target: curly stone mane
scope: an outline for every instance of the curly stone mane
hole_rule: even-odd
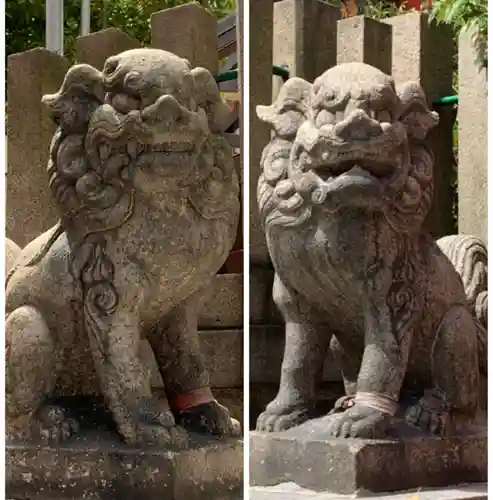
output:
[[[77,215],[98,213],[98,217],[89,219],[93,226],[88,233],[109,231],[122,226],[131,216],[135,193],[132,181],[135,165],[124,152],[114,151],[115,145],[123,144],[135,135],[144,132],[139,114],[131,111],[122,118],[111,106],[105,103],[105,93],[108,89],[107,79],[102,73],[87,65],[77,65],[70,69],[58,93],[42,98],[58,126],[51,144],[48,172],[52,193],[59,206],[63,225],[67,228],[81,229],[77,223]],[[196,182],[189,186],[188,198],[191,205],[206,219],[222,217],[225,198],[238,196],[236,173],[231,158],[229,145],[222,134],[221,120],[227,110],[212,75],[205,69],[196,68],[189,73],[197,87],[194,97],[197,107],[202,108],[207,115],[211,133],[206,139],[198,159]]]
[[[309,220],[313,205],[322,203],[324,199],[310,172],[306,172],[293,178],[289,172],[294,139],[301,124],[308,118],[311,84],[299,78],[291,78],[283,87],[276,101],[272,106],[258,106],[257,110],[259,118],[270,125],[273,130],[273,138],[264,150],[261,161],[263,171],[259,180],[257,193],[259,206],[265,228],[271,225],[298,226]],[[417,83],[407,83],[397,90],[398,106],[394,111],[394,119],[400,122],[406,127],[410,154],[407,176],[404,177],[404,184],[391,185],[386,195],[387,210],[383,212],[390,226],[399,233],[412,233],[420,229],[422,223],[431,206],[433,193],[433,156],[424,142],[427,132],[437,124],[438,116],[428,108],[424,93]]]

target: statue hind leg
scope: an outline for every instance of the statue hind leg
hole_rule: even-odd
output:
[[[435,435],[447,435],[460,432],[476,422],[480,406],[480,374],[479,351],[476,319],[471,314],[467,308],[460,305],[455,305],[445,315],[437,331],[433,345],[432,354],[432,374],[434,387],[422,398],[418,404],[410,408],[406,416],[407,421],[411,424]]]
[[[23,306],[14,310],[7,318],[5,328],[6,342],[6,412],[8,420],[7,429],[11,437],[21,436],[36,437],[44,440],[57,442],[66,439],[79,429],[77,422],[66,415],[63,409],[47,403],[55,387],[60,357],[55,339],[40,311],[32,306]]]

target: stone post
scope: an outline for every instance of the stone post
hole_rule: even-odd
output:
[[[458,216],[459,232],[478,236],[487,242],[487,209],[488,197],[487,180],[488,154],[488,132],[487,71],[478,64],[476,50],[469,34],[461,34],[459,38],[459,107],[458,112],[459,134],[458,197]]]
[[[256,106],[260,104],[270,104],[272,100],[272,50],[273,44],[273,0],[250,0],[249,4],[250,14],[250,55],[249,59],[250,69],[250,80],[249,85],[250,107],[249,111],[250,121],[249,147],[250,159],[249,163],[250,195],[250,258],[252,266],[264,266],[268,264],[269,258],[263,230],[261,226],[256,197],[257,182],[261,172],[260,162],[262,151],[270,139],[270,133],[269,128],[258,120],[256,113]]]
[[[431,106],[440,97],[453,95],[453,35],[449,26],[430,24],[426,14],[413,12],[385,20],[393,27],[392,60],[392,74],[397,83],[412,80],[419,81],[428,98]],[[451,106],[436,107],[440,117],[440,124],[430,134],[428,140],[435,157],[434,182],[434,201],[425,225],[432,235],[437,238],[456,231],[453,216],[453,206],[455,197],[454,182],[453,131],[455,113]]]
[[[392,67],[392,27],[386,24],[363,16],[356,16],[340,20],[337,25],[337,64],[352,62],[362,62],[373,66],[385,73],[390,75]]]
[[[75,46],[77,61],[89,64],[97,69],[102,70],[105,62],[107,58],[120,53],[124,51],[140,47],[140,42],[126,33],[116,28],[110,28],[82,36],[77,38]]]
[[[151,15],[151,43],[152,47],[172,52],[181,57],[189,60],[193,67],[200,66],[206,68],[214,74],[217,72],[218,62],[217,49],[218,45],[217,34],[217,21],[214,15],[198,4],[190,3],[155,13]]]
[[[340,9],[318,0],[283,0],[274,4],[273,60],[275,65],[286,67],[289,71],[291,76],[299,76],[311,82],[323,72],[336,64],[337,31],[336,24],[340,16]]]
[[[244,137],[242,124],[243,120],[244,87],[243,82],[244,55],[243,48],[244,32],[243,21],[244,17],[243,16],[244,0],[238,0],[237,8],[236,27],[236,46],[238,66],[238,76],[237,85],[240,102],[240,112],[239,121],[240,125],[239,129],[240,141],[241,146],[243,146],[243,139]],[[241,183],[243,184],[244,180],[243,169],[243,155],[240,153],[240,161],[239,170],[241,173]]]
[[[22,247],[48,229],[57,221],[58,213],[49,188],[46,170],[49,156],[50,143],[55,127],[41,102],[42,95],[57,91],[69,66],[67,60],[57,54],[44,49],[34,49],[26,52],[10,55],[7,61],[7,86],[8,90],[7,103],[7,195],[6,236]]]

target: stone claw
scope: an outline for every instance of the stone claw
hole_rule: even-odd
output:
[[[43,442],[50,445],[56,445],[68,440],[73,435],[78,433],[80,429],[79,422],[72,418],[68,417],[65,409],[55,405],[43,405],[33,416],[31,424],[32,433],[36,436]]]
[[[311,418],[311,411],[306,407],[294,407],[278,406],[271,403],[259,417],[257,421],[256,430],[263,432],[278,432],[290,429],[303,423]]]
[[[188,434],[186,430],[176,425],[165,427],[158,425],[145,423],[141,423],[138,428],[137,435],[137,444],[148,446],[171,447],[180,448],[185,448],[190,442]]]
[[[239,422],[231,418],[228,409],[221,405],[216,400],[211,402],[200,404],[181,411],[176,417],[178,423],[190,431],[199,433],[225,437],[237,437],[241,436],[241,426]]]
[[[444,436],[449,432],[451,424],[450,409],[444,400],[443,396],[434,392],[430,392],[425,394],[423,398],[415,405],[411,406],[406,412],[405,417],[407,423],[412,426],[419,429],[423,432],[438,436]]]
[[[375,409],[355,403],[344,411],[336,413],[331,412],[325,418],[327,425],[327,433],[330,437],[341,438],[381,439],[388,437],[392,434],[392,417]]]

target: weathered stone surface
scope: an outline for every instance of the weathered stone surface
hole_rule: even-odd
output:
[[[454,39],[451,26],[446,23],[431,23],[427,14],[418,12],[412,12],[385,19],[393,28],[392,47],[392,75],[397,83],[416,81],[420,83],[427,97],[430,106],[439,98],[455,94],[453,81],[454,67]],[[435,107],[440,119],[438,125],[431,131],[426,142],[435,156],[434,171],[434,184],[433,201],[424,223],[425,228],[437,239],[454,231],[453,206],[455,193],[454,178],[453,129],[456,118],[456,113],[452,106]]]
[[[240,388],[218,388],[214,387],[214,394],[218,402],[229,409],[231,416],[239,422],[243,422],[244,418],[244,395],[242,387]]]
[[[6,237],[5,244],[5,274],[7,275],[13,267],[15,261],[21,252],[21,248],[14,242]]]
[[[180,451],[164,450],[159,447],[144,449],[127,446],[121,443],[116,435],[109,431],[86,431],[61,446],[53,447],[36,446],[32,444],[8,443],[6,453],[6,493],[9,498],[32,500],[65,500],[69,499],[100,500],[180,500],[184,499],[237,500],[241,497],[243,469],[242,462],[242,441],[222,441],[211,438],[205,439],[197,435],[189,448]]]
[[[379,21],[362,16],[354,16],[349,18],[340,20],[337,24],[337,64],[353,62],[363,62],[377,68],[383,72],[390,75],[392,71],[392,29],[389,25]]]
[[[126,33],[117,28],[111,28],[98,31],[84,36],[78,37],[75,44],[76,58],[78,62],[88,64],[99,70],[102,70],[107,59],[112,56],[131,49],[135,49],[140,47],[140,42]]]
[[[50,444],[65,440],[79,431],[78,414],[71,415],[53,399],[61,374],[75,381],[83,374],[97,373],[97,383],[123,441],[136,446],[151,443],[162,447],[184,445],[189,441],[185,429],[220,436],[239,435],[239,423],[231,420],[227,409],[217,403],[210,390],[210,378],[196,327],[201,301],[234,244],[239,216],[239,185],[233,162],[232,151],[224,135],[224,118],[229,113],[212,74],[205,68],[192,68],[189,62],[169,52],[153,49],[133,49],[108,58],[101,72],[88,64],[76,65],[69,70],[58,93],[43,98],[58,128],[52,140],[48,170],[51,191],[60,215],[59,223],[24,248],[6,285],[6,399],[8,436],[40,437]],[[142,363],[140,347],[142,338],[149,340],[163,379],[166,397],[157,400],[152,392],[150,368]],[[68,363],[72,353],[89,352],[88,362]],[[227,348],[241,360],[235,333]],[[232,374],[220,372],[218,359],[212,356],[219,377]],[[241,362],[237,362],[235,370],[241,373]]]
[[[210,288],[206,292],[206,297],[200,311],[198,321],[198,325],[200,329],[225,328],[243,328],[243,283],[244,275],[239,274],[220,274],[215,276],[212,280]]]
[[[486,346],[487,248],[471,236],[454,236],[436,243],[422,227],[433,202],[433,158],[428,152],[426,137],[438,122],[437,113],[431,111],[419,82],[398,83],[376,68],[356,61],[330,68],[312,83],[297,77],[288,80],[271,106],[257,106],[258,116],[272,128],[272,138],[262,154],[262,173],[258,182],[258,203],[275,271],[273,296],[285,322],[286,337],[279,392],[256,422],[258,431],[275,432],[292,428],[313,417],[328,347],[342,373],[346,392],[325,419],[325,437],[378,439],[399,436],[400,431],[418,428],[422,435],[455,435],[474,425],[481,418],[486,396],[480,385],[486,379]],[[267,352],[266,345],[260,345],[253,352]]]
[[[473,234],[487,242],[488,202],[488,98],[487,71],[478,60],[478,55],[469,33],[464,33],[459,36],[459,93],[460,97],[458,109],[459,142],[458,190],[458,220],[460,233]]]
[[[277,383],[267,382],[250,382],[250,397],[249,404],[250,426],[251,430],[255,430],[256,423],[259,416],[264,410],[268,403],[274,399],[279,389],[279,380]],[[317,401],[314,413],[317,415],[325,415],[333,408],[338,399],[345,394],[342,380],[334,382],[328,382],[320,383],[317,387]],[[214,393],[217,394],[217,389]]]
[[[41,98],[44,93],[57,91],[69,66],[68,61],[59,55],[44,49],[34,49],[29,51],[8,56],[7,61],[7,143],[6,236],[22,247],[48,229],[56,222],[57,210],[49,192],[46,166],[49,156],[49,146],[55,127],[41,102]]]
[[[260,164],[263,145],[269,140],[269,128],[256,117],[255,107],[257,103],[268,102],[272,98],[273,30],[273,0],[249,0],[250,18],[256,21],[250,23],[250,41],[249,74],[250,82],[249,89],[250,107],[249,111],[250,133],[250,162],[249,166],[250,197],[249,204],[250,216],[249,253],[251,262],[264,264],[270,261],[265,241],[265,236],[261,226],[257,204],[255,198],[257,179],[261,172]]]
[[[487,478],[487,439],[486,430],[475,435],[450,438],[411,438],[398,441],[346,440],[341,439],[319,440],[311,438],[312,421],[293,429],[280,433],[267,434],[255,432],[250,433],[250,485],[266,486],[286,482],[293,482],[303,487],[318,491],[328,491],[336,493],[351,494],[364,490],[375,493],[418,488],[434,487],[473,482],[485,482]]]
[[[210,386],[216,388],[226,388],[241,387],[243,382],[243,331],[238,329],[226,329],[222,330],[200,330],[199,335],[200,350],[203,354],[206,368],[210,375]],[[95,371],[88,339],[80,337],[70,353],[66,365],[61,371],[57,382],[56,391],[57,395],[97,395],[101,392]],[[163,379],[159,371],[157,362],[148,341],[143,339],[140,344],[139,357],[143,366],[149,373],[152,388],[163,388]],[[74,374],[74,367],[77,367],[76,374]]]
[[[151,14],[151,30],[152,38],[151,43],[153,47],[172,52],[189,61],[194,67],[199,66],[205,68],[215,74],[217,70],[218,60],[217,20],[213,14],[197,3],[190,3]]]
[[[279,383],[279,377],[281,370],[283,355],[285,344],[285,334],[284,327],[277,325],[264,326],[258,325],[252,325],[250,328],[249,346],[250,344],[250,381],[262,383]],[[323,367],[323,373],[320,380],[326,382],[341,381],[341,376],[340,371],[335,363],[331,352],[329,351],[325,359]]]
[[[416,500],[486,500],[488,490],[487,483],[474,483],[440,488],[424,488],[420,487],[415,489],[393,493],[373,494],[371,496],[373,500],[409,500],[412,498]],[[311,490],[297,486],[293,483],[284,483],[277,486],[269,487],[252,487],[249,491],[249,500],[350,500],[354,498],[354,495],[344,495],[325,492],[321,492],[317,493]],[[365,493],[359,492],[358,496],[363,497]]]
[[[259,325],[279,324],[282,320],[276,307],[272,299],[272,285],[274,275],[272,271],[256,267],[251,267],[249,275],[250,297],[250,325]]]
[[[283,0],[274,3],[273,24],[273,60],[274,64],[288,69],[291,76],[299,76],[307,80],[311,81],[327,68],[336,65],[337,49],[337,20],[341,17],[339,8],[318,0],[306,0],[302,2],[295,0]]]

